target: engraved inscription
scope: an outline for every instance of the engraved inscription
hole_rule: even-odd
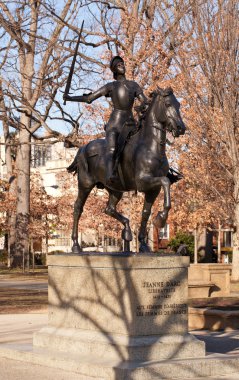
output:
[[[183,303],[174,303],[170,302],[170,298],[172,297],[175,292],[177,287],[181,285],[180,281],[164,281],[156,282],[158,281],[151,282],[145,281],[141,283],[145,291],[152,296],[153,300],[157,299],[166,302],[162,304],[153,304],[137,305],[136,310],[136,316],[141,317],[150,316],[165,315],[169,316],[172,315],[183,314],[187,314],[187,304]]]
[[[187,304],[180,304],[172,303],[174,304],[154,305],[138,305],[137,307],[136,316],[142,317],[145,316],[169,315],[184,314],[188,313],[187,312]]]
[[[180,281],[164,281],[166,282],[160,281],[162,282],[144,282],[142,283],[142,287],[147,289],[147,292],[150,294],[154,294],[153,299],[170,299],[173,292],[174,293],[177,286],[180,286]]]
[[[146,288],[158,288],[162,287],[161,288],[166,286],[167,287],[173,287],[178,286],[180,285],[180,281],[167,281],[165,282],[143,282],[143,287]]]

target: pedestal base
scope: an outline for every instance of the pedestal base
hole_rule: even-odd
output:
[[[142,361],[183,358],[198,357],[205,355],[205,346],[204,342],[198,340],[190,334],[180,335],[157,335],[134,337],[113,334],[109,335],[87,331],[72,329],[56,328],[48,326],[44,328],[34,335],[33,345],[38,347],[61,351],[73,354],[84,355],[92,355],[99,358],[107,360],[118,360],[131,361],[138,360]]]
[[[21,361],[27,366],[27,363],[40,365],[45,367],[49,367],[49,371],[54,377],[54,372],[50,368],[57,368],[69,372],[69,376],[62,377],[71,379],[71,374],[78,374],[80,380],[163,380],[182,380],[202,379],[209,380],[212,376],[219,379],[223,374],[225,379],[236,378],[235,375],[239,373],[239,355],[229,355],[215,354],[207,356],[203,358],[176,359],[153,361],[124,361],[104,360],[93,355],[67,354],[59,351],[37,348],[32,349],[29,345],[14,345],[15,349],[7,347],[5,348],[0,345],[0,357]]]
[[[187,274],[189,263],[189,258],[170,255],[144,254],[137,255],[129,254],[104,254],[88,253],[81,255],[56,255],[49,257],[49,309],[48,326],[34,335],[34,349],[43,349],[58,352],[60,356],[66,354],[80,359],[92,357],[92,363],[95,357],[101,362],[100,367],[102,371],[102,363],[108,363],[107,374],[111,363],[113,372],[117,370],[117,376],[106,374],[101,378],[110,379],[125,379],[129,373],[130,379],[155,379],[150,370],[145,378],[138,374],[146,371],[142,369],[147,363],[154,361],[176,360],[205,357],[205,347],[204,342],[200,341],[188,334],[188,310],[187,305],[188,289]],[[89,365],[87,365],[89,375]]]

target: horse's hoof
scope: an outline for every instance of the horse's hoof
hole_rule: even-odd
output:
[[[131,241],[133,240],[132,233],[130,229],[131,228],[124,228],[122,231],[122,239],[126,241]]]
[[[123,250],[124,253],[129,253],[130,251],[130,242],[125,240],[124,239]]]
[[[151,251],[150,247],[144,242],[140,244],[139,251],[141,253],[150,253]]]
[[[80,246],[79,245],[78,243],[77,245],[73,245],[72,248],[72,253],[77,254],[82,253],[82,250]]]

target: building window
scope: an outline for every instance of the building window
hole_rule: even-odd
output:
[[[57,231],[55,235],[53,235],[54,243],[55,246],[71,246],[71,239],[69,235],[69,232],[60,230],[62,231]]]
[[[232,231],[223,231],[223,247],[232,247]]]
[[[169,225],[167,224],[163,227],[165,228],[160,229],[159,232],[159,240],[164,239],[169,239]]]
[[[121,247],[122,242],[121,239],[118,239],[113,237],[109,237],[106,235],[102,235],[104,236],[99,236],[98,241],[98,245],[102,247],[109,246],[116,246]]]
[[[31,166],[35,168],[38,167],[47,165],[46,164],[46,162],[51,160],[52,158],[52,146],[43,146],[35,145],[32,147],[31,158]]]

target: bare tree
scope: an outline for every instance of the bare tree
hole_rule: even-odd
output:
[[[58,90],[65,81],[64,72],[66,59],[72,55],[72,36],[69,29],[65,28],[64,21],[70,21],[75,22],[75,30],[77,30],[77,24],[75,18],[80,6],[76,0],[67,0],[59,13],[60,22],[51,16],[46,8],[47,2],[31,0],[27,4],[24,0],[11,5],[6,1],[0,1],[0,16],[1,30],[5,43],[5,47],[1,49],[2,62],[1,67],[1,118],[4,126],[7,160],[9,161],[9,146],[8,135],[10,126],[16,129],[18,133],[17,166],[17,196],[16,219],[16,243],[13,261],[13,266],[21,265],[23,255],[27,253],[29,248],[28,230],[29,218],[30,180],[31,138],[41,127],[45,128],[45,137],[65,138],[60,133],[53,130],[49,126],[46,121],[51,110],[56,109],[57,104],[56,95]],[[8,173],[12,172],[10,161],[8,162]],[[67,114],[63,113],[64,118]]]

